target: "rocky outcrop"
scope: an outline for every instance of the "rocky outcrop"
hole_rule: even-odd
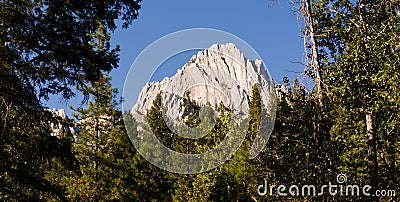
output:
[[[67,122],[71,120],[66,114],[64,109],[56,109],[52,108],[54,109],[48,109],[53,115],[55,118],[59,118],[63,121],[59,121],[58,123],[50,123],[50,127],[52,131],[51,134],[51,136],[59,136],[61,133],[72,134],[75,136],[80,131],[79,128],[70,126],[65,122]]]
[[[273,89],[270,79],[261,60],[257,60],[253,61],[246,58],[240,50],[232,43],[225,44],[214,44],[209,48],[199,52],[195,55],[173,76],[169,78],[165,78],[161,81],[148,83],[142,90],[135,105],[132,110],[132,114],[135,119],[140,122],[144,121],[144,116],[151,107],[156,96],[160,92],[166,115],[170,119],[179,118],[182,113],[182,102],[185,92],[190,91],[190,98],[194,100],[200,105],[204,105],[208,103],[213,107],[222,102],[234,109],[234,114],[247,114],[249,108],[248,103],[251,96],[253,86],[257,83],[260,84],[263,103],[270,103],[270,99],[275,99],[268,96]]]

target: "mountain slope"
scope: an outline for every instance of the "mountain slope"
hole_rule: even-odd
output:
[[[249,108],[248,104],[253,87],[256,83],[260,84],[263,103],[270,103],[271,96],[267,96],[273,91],[273,86],[262,61],[258,60],[253,61],[246,58],[240,50],[231,42],[226,44],[214,44],[209,48],[199,52],[195,55],[173,76],[169,78],[165,78],[161,81],[148,83],[142,90],[140,94],[137,102],[132,109],[132,115],[138,122],[143,122],[147,110],[151,107],[156,95],[160,93],[164,104],[165,116],[171,120],[181,117],[183,111],[182,106],[183,98],[186,92],[190,91],[190,98],[194,100],[200,105],[204,105],[209,103],[212,108],[221,102],[235,110],[233,114],[247,114]]]

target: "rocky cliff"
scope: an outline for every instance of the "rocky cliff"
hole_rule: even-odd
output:
[[[258,60],[253,61],[246,58],[240,50],[231,42],[226,44],[214,44],[210,48],[200,51],[195,55],[173,76],[169,78],[165,78],[161,81],[148,83],[142,90],[135,105],[132,110],[132,115],[137,121],[142,122],[147,111],[151,107],[156,95],[160,93],[164,105],[165,115],[170,119],[175,119],[181,116],[182,112],[182,102],[185,92],[190,92],[190,98],[194,100],[200,105],[204,105],[208,103],[213,107],[221,101],[233,108],[235,114],[247,114],[249,108],[248,103],[252,92],[252,88],[256,83],[260,84],[263,103],[266,104],[270,103],[271,96],[267,96],[274,90],[272,84],[262,61]]]

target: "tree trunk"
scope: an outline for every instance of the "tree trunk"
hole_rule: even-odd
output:
[[[313,22],[312,8],[310,0],[303,0],[303,6],[302,10],[303,12],[303,16],[305,19],[305,40],[307,39],[309,34],[311,50],[311,66],[313,70],[314,75],[313,76],[315,84],[317,91],[318,103],[322,109],[323,105],[322,98],[323,100],[322,91],[322,80],[321,71],[319,63],[319,59],[318,55],[317,46],[315,39],[315,33],[314,29]],[[307,46],[307,44],[304,45]],[[308,54],[307,51],[306,54]]]
[[[376,143],[376,138],[373,123],[373,114],[372,109],[368,109],[366,112],[366,124],[367,130],[368,156],[368,160],[369,180],[370,180],[369,185],[373,187],[373,189],[372,187],[373,193],[378,187],[378,164],[377,160]],[[373,201],[378,201],[378,198],[375,197]]]
[[[301,0],[301,9],[302,15],[304,22],[304,45],[306,57],[306,73],[314,80],[316,92],[316,106],[318,110],[314,111],[314,116],[312,121],[313,131],[314,140],[316,145],[320,145],[318,155],[317,161],[321,168],[322,168],[322,172],[326,174],[325,177],[332,181],[333,176],[332,173],[333,168],[332,155],[330,139],[330,135],[329,131],[324,130],[323,126],[324,120],[324,111],[322,81],[322,70],[319,62],[318,45],[316,41],[316,34],[314,29],[313,8],[310,0]],[[332,196],[326,195],[323,200],[326,201],[330,201]]]

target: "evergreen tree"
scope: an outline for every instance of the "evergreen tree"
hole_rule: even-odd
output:
[[[212,108],[208,106],[203,106],[202,115],[200,112],[200,106],[194,101],[190,99],[190,95],[186,94],[184,107],[187,112],[183,118],[184,122],[187,126],[199,127],[201,116],[203,121],[209,124],[216,122],[210,133],[203,137],[195,140],[181,137],[175,134],[169,129],[162,116],[163,110],[161,97],[159,93],[153,102],[153,104],[146,116],[146,120],[150,128],[160,141],[171,149],[183,153],[200,153],[205,152],[218,145],[221,140],[228,134],[231,122],[231,111],[221,103],[218,108],[219,116],[215,120],[212,118],[214,113]],[[222,185],[223,181],[218,184],[218,176],[222,176],[222,168],[217,168],[203,173],[187,175],[168,173],[159,170],[154,173],[164,173],[157,179],[160,190],[167,199],[169,195],[173,201],[195,201],[228,200],[233,198],[220,198],[214,193],[221,193],[223,188],[225,191],[226,186]],[[210,131],[206,128],[199,128],[200,132]],[[233,169],[228,172],[233,172]]]
[[[0,200],[39,200],[53,197],[57,200],[62,200],[64,190],[54,182],[52,177],[46,176],[55,164],[66,165],[71,163],[74,159],[66,159],[71,142],[69,138],[52,137],[49,125],[60,121],[44,108],[42,101],[47,100],[51,94],[58,94],[66,98],[71,98],[75,92],[82,92],[86,84],[100,79],[103,73],[117,67],[118,59],[118,48],[111,47],[105,30],[112,31],[116,29],[115,21],[121,17],[123,21],[123,26],[127,27],[137,16],[140,8],[139,1],[68,1],[64,2],[44,0],[34,1],[23,0],[21,1],[2,1],[0,9],[1,16],[0,39],[1,64],[0,69],[0,149],[0,185]],[[78,91],[72,89],[76,86]]]
[[[398,74],[399,64],[398,59],[400,55],[397,36],[400,31],[399,21],[400,17],[398,13],[400,5],[400,1],[394,0],[392,1],[334,1],[329,4],[325,1],[314,1],[312,5],[316,28],[318,49],[323,57],[321,60],[325,70],[325,76],[324,81],[331,97],[328,102],[337,109],[334,113],[339,120],[335,120],[336,124],[331,130],[333,137],[340,141],[346,146],[341,159],[340,169],[349,173],[352,180],[367,183],[377,189],[382,188],[393,189],[398,183],[399,177],[395,174],[398,169],[398,158],[399,154],[396,143],[399,139],[397,131],[399,130],[398,124],[392,124],[400,121],[397,116],[398,112],[395,108],[399,105],[398,98]]]
[[[307,20],[307,26],[306,33],[312,32],[312,42],[306,48],[312,47],[314,64],[318,64],[318,68],[323,98],[323,105],[318,106],[324,120],[331,122],[319,130],[325,134],[329,134],[329,142],[328,147],[331,151],[329,156],[330,169],[337,174],[344,173],[348,176],[348,181],[373,185],[374,190],[382,188],[391,189],[398,183],[399,178],[394,170],[398,169],[398,161],[399,151],[395,149],[399,140],[397,133],[399,121],[396,108],[399,104],[398,100],[398,71],[399,65],[398,61],[399,53],[397,36],[399,32],[399,10],[400,2],[396,0],[390,1],[357,1],[341,0],[337,1],[319,0],[303,0],[301,5],[306,5],[303,14]],[[362,197],[355,197],[351,198],[340,198],[340,200],[369,200],[378,201],[377,197],[368,198]]]
[[[61,181],[67,189],[67,197],[71,200],[89,200],[93,201],[104,200],[129,200],[138,199],[139,196],[136,177],[138,170],[135,169],[135,163],[136,153],[129,139],[124,127],[122,113],[116,107],[118,103],[115,100],[116,89],[112,89],[109,82],[110,77],[105,77],[96,82],[91,86],[87,86],[86,91],[91,94],[87,109],[81,107],[76,109],[75,118],[79,121],[77,126],[81,131],[75,136],[76,140],[73,144],[73,150],[79,165],[78,175],[71,175],[66,179]]]
[[[257,176],[258,184],[263,184],[265,179],[269,185],[292,184],[325,184],[325,174],[320,167],[321,163],[321,159],[317,158],[320,154],[321,146],[314,141],[313,130],[311,118],[315,112],[314,98],[310,97],[305,91],[305,87],[298,84],[297,79],[291,84],[288,78],[284,78],[285,83],[278,88],[278,100],[275,125],[273,131],[264,151],[255,159],[257,163]],[[271,194],[268,189],[267,196],[259,196],[258,200],[283,200],[277,194],[275,188]],[[293,197],[289,195],[284,200],[296,200],[297,197]],[[306,200],[311,197],[305,197]]]

